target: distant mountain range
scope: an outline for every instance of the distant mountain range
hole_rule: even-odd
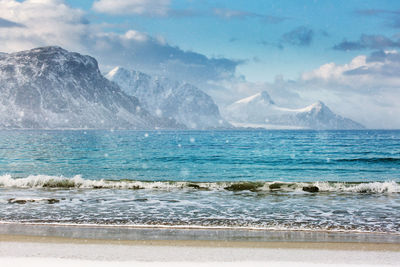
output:
[[[211,97],[193,85],[183,82],[174,81],[164,77],[153,77],[138,71],[123,69],[125,68],[117,67],[106,74],[106,78],[118,84],[124,92],[139,99],[140,103],[154,116],[170,118],[175,120],[179,123],[185,125],[190,129],[204,129],[227,128],[233,127],[221,117],[218,107]]]
[[[362,125],[350,119],[338,115],[334,113],[321,101],[300,109],[293,109],[281,107],[277,105],[265,90],[252,96],[237,101],[225,108],[224,114],[228,121],[237,127],[265,128],[268,129],[316,129],[320,130],[329,129],[364,129]]]
[[[184,82],[174,81],[164,77],[150,76],[141,72],[117,67],[104,76],[100,72],[97,61],[91,57],[69,52],[59,47],[42,47],[31,50],[8,54],[0,53],[0,128],[53,129],[230,129],[234,126],[241,127],[333,129],[355,129],[364,128],[360,124],[335,114],[323,103],[319,102],[302,109],[290,109],[277,106],[266,91],[230,104],[224,111],[227,121],[222,117],[218,107],[210,96],[194,86]]]

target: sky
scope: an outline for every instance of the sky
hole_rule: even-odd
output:
[[[259,1],[225,0],[27,0],[0,0],[0,51],[9,53],[41,46],[57,45],[69,50],[93,56],[98,60],[101,71],[106,72],[116,66],[120,66],[195,84],[213,97],[221,109],[233,102],[264,90],[268,91],[278,104],[292,108],[306,106],[321,99],[335,112],[355,120],[370,128],[400,128],[400,18],[400,1],[336,0]]]

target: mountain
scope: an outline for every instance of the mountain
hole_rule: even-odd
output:
[[[127,95],[115,84],[103,77],[99,70],[97,61],[91,57],[69,52],[59,47],[43,47],[10,54],[0,54],[0,128],[67,128],[138,129],[173,128],[180,127],[174,120],[162,120],[152,115],[142,108],[137,98]]]
[[[173,119],[191,129],[203,129],[226,128],[233,127],[221,117],[218,107],[214,102],[210,96],[194,86],[187,83],[173,81],[167,78],[161,77],[153,77],[138,71],[123,69],[125,68],[117,67],[104,76],[119,85],[124,92],[132,96],[137,97],[146,109],[155,116]]]
[[[237,101],[225,108],[224,113],[229,122],[238,127],[259,127],[272,129],[276,128],[295,129],[360,129],[364,128],[362,125],[350,119],[342,117],[332,112],[324,103],[320,101],[304,108],[300,109],[291,109],[278,106],[275,103],[267,92],[265,91]]]

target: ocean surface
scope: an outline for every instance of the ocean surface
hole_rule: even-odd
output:
[[[45,131],[12,130],[0,132],[0,223],[21,223],[138,226],[150,226],[220,228],[366,232],[400,234],[400,131],[365,130],[361,131],[191,131]]]

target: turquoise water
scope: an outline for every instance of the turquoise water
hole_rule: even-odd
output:
[[[151,131],[25,131],[0,131],[0,222],[132,225],[160,225],[194,227],[229,227],[298,230],[346,231],[400,233],[400,131],[198,131]]]
[[[0,174],[10,174],[14,177],[24,177],[41,174],[70,177],[80,175],[86,179],[118,179],[170,181],[202,181],[206,182],[225,181],[363,181],[400,181],[400,131],[251,131],[169,132],[103,131],[0,131]]]

